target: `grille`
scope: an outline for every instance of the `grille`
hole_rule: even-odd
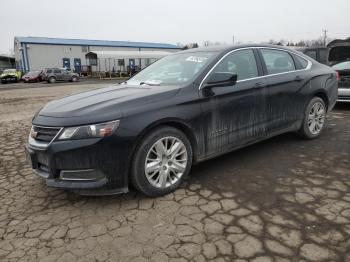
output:
[[[60,128],[46,127],[33,126],[32,128],[32,132],[31,134],[34,139],[38,141],[51,142],[58,133],[60,130]]]

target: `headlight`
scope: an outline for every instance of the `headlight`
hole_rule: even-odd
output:
[[[65,128],[57,140],[77,139],[96,138],[100,138],[109,136],[118,128],[119,124],[120,120],[110,122],[91,125]]]

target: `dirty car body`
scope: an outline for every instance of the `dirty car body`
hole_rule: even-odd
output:
[[[75,73],[72,72],[64,68],[48,68],[44,70],[43,76],[42,79],[50,83],[54,83],[58,81],[70,81],[75,82],[79,80],[79,74]]]
[[[133,162],[135,152],[145,136],[160,126],[170,126],[182,131],[188,138],[193,149],[193,163],[197,163],[285,132],[297,131],[303,123],[305,107],[313,97],[320,97],[326,105],[328,111],[332,109],[337,99],[337,87],[336,72],[298,52],[280,47],[265,45],[242,45],[244,46],[215,47],[183,51],[157,61],[154,65],[165,59],[182,55],[188,63],[204,64],[190,79],[173,72],[166,72],[166,76],[176,79],[176,84],[159,81],[146,83],[138,81],[138,74],[123,84],[72,95],[49,103],[34,116],[27,151],[34,170],[39,176],[44,177],[48,186],[59,187],[74,190],[82,194],[102,194],[127,192],[129,185],[129,175]],[[89,126],[88,130],[101,130],[100,123],[110,134],[104,137],[93,136],[88,138],[83,136],[72,139],[59,139],[70,135],[75,127],[84,127]],[[218,85],[212,85],[209,80],[226,74],[227,68],[235,70],[235,81]],[[244,67],[240,68],[226,60],[231,56],[241,56],[237,60]],[[287,58],[282,60],[279,56]],[[148,70],[153,70],[151,65]]]

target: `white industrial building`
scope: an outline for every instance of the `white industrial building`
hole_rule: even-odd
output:
[[[72,69],[79,73],[84,66],[90,66],[89,61],[86,57],[87,54],[96,51],[151,51],[174,52],[179,51],[180,47],[171,44],[139,42],[119,41],[90,40],[76,39],[48,38],[42,37],[15,37],[14,42],[14,47],[16,66],[19,70],[26,72],[34,70],[41,70],[45,68],[56,67],[60,68],[64,67]],[[153,57],[149,57],[149,59],[138,59],[125,57],[117,62],[120,67],[121,63],[125,68],[130,65],[142,68],[148,64]],[[105,61],[97,66],[93,64],[100,71],[109,71],[111,67]]]

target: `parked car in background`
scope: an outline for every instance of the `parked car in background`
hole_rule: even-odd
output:
[[[344,61],[337,63],[332,66],[333,69],[337,71],[339,80],[338,95],[338,101],[341,102],[350,102],[350,60],[346,61]]]
[[[331,65],[337,64],[337,63],[350,60],[350,38],[348,38],[343,40],[341,39],[337,39],[330,42],[327,46],[329,49],[329,53],[328,58],[330,66]]]
[[[1,75],[0,74],[0,79],[2,84],[5,84],[9,82],[18,82],[21,78],[21,72],[16,70],[17,69],[5,69]]]
[[[79,74],[75,73],[63,68],[48,68],[44,70],[43,79],[48,82],[50,83],[54,83],[58,81],[69,81],[74,82],[79,81]]]
[[[38,82],[42,81],[43,71],[31,71],[27,73],[22,77],[22,80],[25,82]]]
[[[138,190],[149,196],[157,196],[169,193],[178,188],[190,171],[192,164],[200,162],[277,135],[288,132],[296,132],[306,139],[313,139],[320,136],[325,126],[326,115],[336,103],[338,91],[338,83],[335,71],[331,68],[321,64],[300,53],[279,46],[261,45],[242,45],[230,47],[217,46],[205,48],[197,48],[171,54],[155,62],[122,84],[72,95],[48,103],[33,118],[27,149],[27,154],[34,172],[45,179],[48,186],[70,189],[82,194],[106,194],[128,192],[129,182]]]
[[[295,49],[297,50],[312,58],[320,63],[327,65],[329,64],[328,55],[329,57],[329,49],[325,47],[301,47]]]
[[[317,61],[323,64],[331,66],[340,62],[350,60],[350,38],[348,38],[343,40],[339,39],[334,40],[327,44],[327,47],[295,47],[293,48],[303,53]]]

